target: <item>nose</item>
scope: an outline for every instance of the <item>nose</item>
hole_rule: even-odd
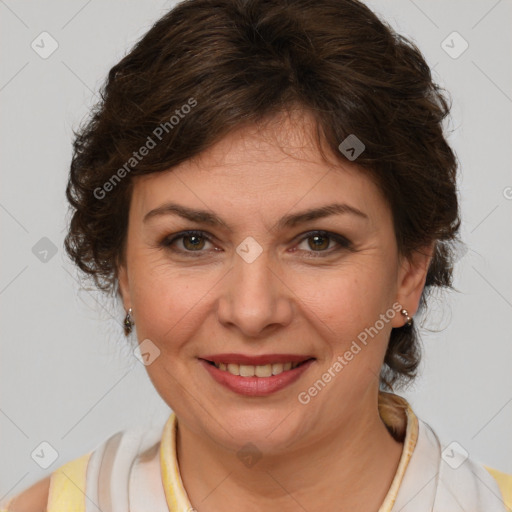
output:
[[[290,285],[285,282],[279,271],[279,265],[274,262],[267,256],[267,252],[263,251],[256,260],[249,263],[237,254],[234,258],[233,267],[223,281],[223,286],[218,304],[218,320],[224,326],[232,329],[237,328],[244,337],[256,338],[265,336],[275,330],[288,325],[291,321],[293,313],[293,295]]]

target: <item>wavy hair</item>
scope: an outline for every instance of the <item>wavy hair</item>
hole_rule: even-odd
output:
[[[124,260],[129,206],[134,176],[164,171],[205,151],[232,130],[248,123],[256,123],[297,107],[313,115],[319,148],[323,140],[341,162],[347,158],[337,147],[353,133],[366,147],[355,163],[376,182],[391,207],[398,250],[405,257],[434,241],[436,246],[419,306],[424,307],[431,289],[452,286],[453,246],[460,224],[456,186],[457,159],[444,137],[442,123],[451,108],[443,90],[435,83],[425,59],[413,42],[395,31],[358,0],[185,0],[166,13],[111,70],[100,91],[101,97],[84,125],[74,132],[73,154],[66,191],[72,214],[64,248],[81,271],[102,291],[118,293],[117,270]],[[392,329],[380,378],[381,385],[393,389],[393,384],[403,384],[414,379],[421,356],[417,328],[406,326]],[[148,137],[159,142],[142,158],[135,158],[134,152],[150,143]]]

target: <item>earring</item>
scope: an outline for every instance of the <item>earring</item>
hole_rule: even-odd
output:
[[[123,324],[125,335],[128,336],[132,331],[132,330],[134,323],[131,316],[132,310],[132,308],[129,308],[129,309],[124,320]]]
[[[406,319],[406,324],[404,325],[411,326],[412,326],[413,322],[413,320],[409,315],[407,310],[402,308],[401,313]]]

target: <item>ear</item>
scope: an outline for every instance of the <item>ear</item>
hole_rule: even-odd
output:
[[[411,319],[418,309],[420,300],[424,287],[429,267],[435,251],[435,241],[429,245],[424,246],[413,252],[409,258],[401,258],[400,265],[397,277],[397,296],[396,301],[401,305],[402,309],[406,309]],[[400,327],[405,324],[403,315],[395,315],[392,321],[392,327]]]
[[[129,290],[129,284],[128,273],[127,268],[125,264],[120,264],[117,271],[118,289],[118,293],[122,300],[125,310],[128,310],[131,306],[131,302]]]

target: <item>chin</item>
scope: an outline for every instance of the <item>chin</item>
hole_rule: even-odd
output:
[[[299,419],[298,415],[286,410],[277,411],[273,408],[260,409],[249,406],[245,408],[238,406],[233,408],[231,412],[227,411],[213,423],[219,425],[216,432],[221,438],[220,443],[237,451],[242,447],[250,443],[263,453],[276,453],[293,444],[300,434],[299,430],[302,423]]]

